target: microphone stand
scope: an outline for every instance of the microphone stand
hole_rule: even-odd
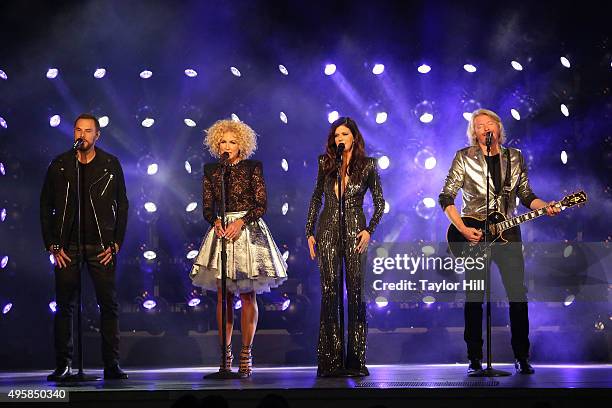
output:
[[[75,383],[97,381],[101,378],[91,375],[84,374],[83,330],[82,329],[82,314],[83,304],[82,299],[83,265],[83,252],[81,239],[82,227],[82,217],[81,208],[83,201],[81,185],[81,178],[79,160],[79,151],[77,147],[82,145],[82,141],[80,144],[75,143],[74,148],[76,151],[75,159],[76,179],[77,218],[77,254],[76,258],[79,280],[77,291],[77,325],[78,373],[72,375],[65,378],[62,382]]]
[[[485,246],[485,255],[486,259],[485,266],[485,281],[486,303],[486,333],[487,337],[486,341],[487,349],[487,368],[467,375],[471,377],[500,377],[512,375],[510,372],[494,369],[492,366],[492,331],[491,308],[491,282],[490,284],[491,249],[488,245],[489,230],[490,192],[490,186],[491,176],[487,162],[486,181],[486,211],[485,224],[482,244]],[[491,145],[491,139],[487,138],[486,149],[487,147],[487,157],[490,157]],[[501,151],[500,156],[501,159]]]
[[[342,177],[342,171],[344,160],[344,156],[342,153],[336,158],[337,168],[337,177],[338,195],[339,215],[338,219],[339,231],[339,242],[338,249],[339,253],[338,268],[338,294],[339,298],[338,302],[339,328],[342,349],[341,356],[341,367],[345,368],[346,352],[344,340],[344,272],[344,261],[345,239],[344,216],[345,216],[344,199]]]
[[[227,360],[227,349],[226,345],[227,341],[227,285],[226,281],[227,277],[227,239],[222,236],[221,241],[221,301],[222,341],[222,361],[224,365]],[[225,187],[225,179],[228,162],[222,159],[221,176],[221,202],[219,210],[223,231],[226,226],[225,217],[225,198],[226,194]],[[203,379],[218,379],[222,380],[231,379],[238,379],[242,378],[239,373],[220,369],[220,371],[203,376]]]

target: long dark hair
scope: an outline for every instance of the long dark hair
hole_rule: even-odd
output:
[[[341,117],[332,123],[328,134],[324,161],[323,166],[326,175],[330,175],[336,172],[336,167],[335,162],[336,154],[335,133],[337,128],[341,126],[346,126],[351,132],[353,136],[353,143],[351,159],[347,171],[349,175],[356,174],[364,168],[366,163],[365,144],[363,137],[355,121],[349,117]]]

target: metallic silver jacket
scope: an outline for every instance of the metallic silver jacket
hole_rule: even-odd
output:
[[[444,210],[447,206],[453,204],[458,191],[461,187],[463,204],[461,214],[482,216],[486,214],[486,186],[487,164],[482,150],[477,146],[472,146],[457,151],[439,197],[439,202]],[[490,198],[490,209],[499,211],[507,216],[515,210],[518,197],[523,205],[529,208],[531,201],[537,198],[529,184],[527,169],[520,149],[500,147],[500,170],[502,191],[496,196],[492,178],[489,186]],[[503,188],[506,176],[506,149],[510,154],[510,175],[511,179],[508,208],[504,208]]]

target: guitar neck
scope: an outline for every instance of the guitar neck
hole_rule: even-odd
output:
[[[523,223],[534,219],[546,214],[546,207],[540,209],[531,211],[509,219],[495,224],[495,229],[498,234],[511,228],[519,225]]]

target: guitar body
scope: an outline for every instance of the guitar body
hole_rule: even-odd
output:
[[[467,256],[476,257],[484,255],[484,246],[477,243],[470,243],[459,231],[452,223],[447,230],[447,240],[449,244],[449,249],[454,257],[465,257]],[[480,218],[471,216],[463,216],[462,220],[467,227],[475,228],[480,230],[484,233],[485,227],[485,217]],[[509,241],[503,236],[511,234],[514,228],[499,234],[487,233],[487,243],[495,242],[497,244],[504,244]],[[500,212],[495,211],[489,214],[489,224],[490,226],[506,220],[506,217]],[[484,234],[482,240],[484,240]]]

